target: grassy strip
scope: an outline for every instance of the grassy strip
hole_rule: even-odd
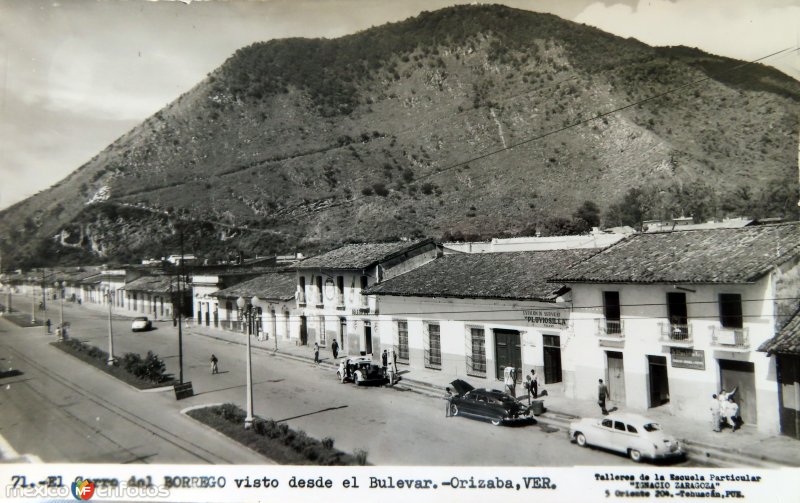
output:
[[[73,339],[69,339],[65,341],[50,342],[51,345],[79,359],[116,378],[139,389],[149,389],[166,386],[170,386],[177,382],[169,376],[157,382],[141,379],[130,373],[123,367],[119,366],[119,359],[111,366],[107,364],[108,357],[108,353],[96,347],[81,343]]]
[[[39,316],[34,323],[31,323],[31,315],[17,312],[4,312],[2,319],[7,320],[17,326],[22,328],[39,327],[43,326],[44,320]]]
[[[334,441],[331,437],[320,440],[307,436],[304,431],[294,431],[284,423],[277,423],[270,419],[256,418],[252,428],[244,429],[245,412],[234,404],[229,403],[222,405],[190,410],[187,415],[211,427],[232,439],[281,464],[304,465],[366,465],[367,451],[356,451],[355,456],[338,450],[333,447]]]

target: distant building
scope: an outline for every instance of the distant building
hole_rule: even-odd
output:
[[[562,249],[572,249],[603,248],[611,245],[619,241],[629,234],[628,232],[605,232],[595,228],[590,235],[552,236],[543,237],[537,236],[509,238],[495,238],[487,242],[449,242],[443,243],[446,253],[451,251],[467,253],[494,253],[520,251],[538,251]]]

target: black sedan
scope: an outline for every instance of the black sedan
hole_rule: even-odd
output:
[[[462,415],[490,420],[493,425],[498,425],[508,422],[519,420],[531,420],[530,407],[524,405],[508,394],[498,390],[482,389],[476,389],[465,381],[458,379],[451,383],[456,393],[450,400],[450,411],[452,416]]]

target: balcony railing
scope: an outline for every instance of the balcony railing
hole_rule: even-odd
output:
[[[711,326],[711,342],[712,346],[729,349],[749,349],[750,346],[748,328],[730,328]]]
[[[622,338],[624,337],[624,324],[622,320],[617,320],[597,319],[596,333],[599,337]]]
[[[693,342],[691,325],[676,323],[664,322],[660,323],[661,329],[661,337],[660,339],[662,342],[673,343],[691,344]]]

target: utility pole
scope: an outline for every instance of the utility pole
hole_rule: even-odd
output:
[[[184,271],[184,258],[183,235],[183,230],[181,226],[179,229],[180,249],[181,257],[178,272],[178,292],[179,298],[178,305],[179,303],[178,323],[179,367],[179,380],[180,384],[184,384],[183,367],[182,334],[182,326],[183,296],[183,289],[181,281]]]

